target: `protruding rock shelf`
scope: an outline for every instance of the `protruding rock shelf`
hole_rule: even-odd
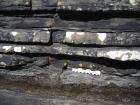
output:
[[[33,17],[28,17],[30,18],[24,17],[0,17],[0,27],[7,28],[16,29],[14,28],[20,29],[22,28],[23,29],[38,28],[47,28],[52,27],[52,26],[54,23],[54,19],[50,18],[39,18],[35,17],[37,18]]]
[[[140,45],[140,33],[138,32],[107,32],[109,33],[105,32],[92,32],[76,31],[71,31],[67,30],[69,31],[56,31],[52,34],[53,38],[53,42],[56,43],[66,43],[76,45],[112,45],[116,46],[114,45],[127,46],[131,46]]]
[[[19,45],[5,44],[1,44],[0,47],[0,52],[3,53],[23,53],[40,54],[45,54],[60,55],[68,55],[75,56],[96,57],[100,57],[112,59],[116,60],[127,61],[127,60],[134,61],[140,60],[140,49],[136,47],[128,48],[114,47],[100,48],[84,47],[68,47],[70,46],[55,44],[57,45],[47,46],[31,45]]]
[[[75,19],[76,17],[73,18],[72,16],[73,20],[67,19],[61,20],[64,18],[60,19],[56,19],[55,22],[55,24],[53,28],[64,29],[75,29],[86,30],[84,31],[88,30],[92,30],[96,31],[97,29],[105,31],[106,30],[110,30],[110,32],[113,31],[117,31],[121,32],[128,31],[139,31],[140,29],[140,22],[139,18],[117,18],[105,19],[103,18],[98,20],[94,19],[96,20],[93,19],[85,21],[79,21],[76,19]]]
[[[140,10],[139,5],[140,5],[140,1],[138,0],[122,0],[118,1],[118,0],[111,1],[103,0],[99,1],[95,0],[75,0],[77,1],[73,0],[13,0],[15,1],[7,0],[3,0],[0,2],[0,6],[1,10],[9,10],[7,11],[14,10],[46,10],[61,10],[78,11],[94,11],[92,12],[99,11],[138,11]]]
[[[45,28],[47,29],[43,28],[45,29],[0,29],[0,40],[4,42],[24,42],[41,43],[63,43],[77,45],[104,45],[110,46],[108,45],[125,46],[136,46],[140,45],[140,33],[138,32],[109,32],[111,33],[103,32],[93,32],[75,31],[77,30],[73,31],[68,30],[66,31],[55,31]],[[52,38],[52,42],[51,41],[51,36]]]
[[[49,43],[51,35],[49,30],[47,29],[43,30],[43,29],[38,30],[40,29],[29,30],[31,29],[0,29],[0,41],[7,42],[26,42],[24,43],[30,42],[35,43],[33,42],[44,43]]]
[[[130,11],[128,10],[132,11],[139,10],[140,8],[139,9],[140,1],[138,0],[118,0],[120,1],[116,0],[110,1],[111,0],[106,1],[108,0],[100,0],[102,1],[94,0],[75,0],[77,1],[73,0],[58,0],[58,5],[59,9],[64,10],[68,10],[72,11],[70,10],[77,11],[113,11],[111,10],[118,11],[123,10],[123,11],[125,10]]]

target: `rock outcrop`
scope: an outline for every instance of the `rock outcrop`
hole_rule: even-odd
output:
[[[131,105],[137,105],[140,101],[140,66],[140,14],[140,0],[66,0],[0,0],[0,79],[1,87],[0,94],[10,100],[6,102],[1,100],[6,99],[0,96],[0,104],[5,105],[15,101],[9,101],[18,97],[10,97],[19,94],[19,101],[26,100],[32,100],[32,102],[43,102],[38,105],[44,105],[44,103],[49,105],[54,104],[67,105],[92,104],[101,105],[124,104],[129,101]],[[33,90],[34,87],[39,89],[30,93],[35,94],[38,90],[38,98],[40,93],[44,93],[50,96],[56,95],[56,97],[45,99],[40,98],[40,100],[36,97],[28,97],[19,93],[13,93],[16,89],[25,93]],[[87,69],[93,71],[100,71],[102,75],[96,76],[90,75],[88,74],[76,73],[71,70],[74,68],[80,68],[84,70]],[[24,88],[31,88],[29,91]],[[87,102],[77,102],[85,100]],[[16,101],[22,105],[23,103]],[[12,89],[11,92],[7,90]],[[57,96],[64,96],[60,98]],[[107,103],[102,100],[108,101]]]

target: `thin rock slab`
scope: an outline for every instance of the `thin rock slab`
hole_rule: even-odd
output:
[[[0,8],[1,10],[0,11],[10,11],[15,10],[13,11],[18,10],[25,10],[23,11],[28,10],[30,10],[31,6],[31,0],[1,0],[0,3]]]
[[[58,9],[62,10],[77,11],[95,11],[93,12],[98,11],[125,11],[123,10],[132,11],[138,11],[140,10],[139,5],[140,5],[140,1],[138,0],[124,0],[126,1],[122,0],[119,1],[117,0],[112,1],[108,0],[109,1],[105,0],[100,0],[102,1],[96,0],[75,0],[77,1],[73,0],[58,0],[58,7],[59,7]]]
[[[40,95],[36,96],[38,95],[31,95],[27,93],[19,92],[5,89],[1,89],[0,92],[0,101],[1,99],[0,104],[3,105],[20,105],[18,104],[22,105],[26,105],[24,104],[29,105],[114,105],[118,104],[125,105],[132,105],[133,102],[131,102],[128,104],[123,103],[123,102],[107,101],[99,100],[101,101],[86,102],[78,101],[74,99],[69,98],[66,96],[61,96],[63,95],[54,97],[53,96],[41,97]],[[139,105],[135,102],[136,104],[134,105]]]
[[[76,31],[71,31],[67,30],[69,31],[56,31],[52,33],[53,41],[53,42],[58,43],[64,43],[76,45],[116,45],[129,46],[140,45],[139,41],[140,39],[139,32],[92,32]]]
[[[15,67],[17,67],[25,65],[33,61],[34,60],[29,57],[17,55],[10,55],[4,54],[0,54],[0,67],[3,68],[9,67],[9,69]]]
[[[138,0],[128,0],[122,1],[124,0],[116,1],[118,0],[112,1],[108,1],[104,0],[100,1],[96,0],[85,0],[87,1],[81,0],[75,0],[77,1],[73,0],[33,0],[32,3],[32,9],[35,10],[49,10],[56,9],[57,11],[61,10],[78,11],[90,11],[94,12],[101,11],[138,11],[140,10],[139,5],[140,5],[140,1]]]
[[[139,31],[140,29],[140,23],[139,18],[117,18],[105,19],[103,18],[98,20],[94,19],[91,19],[91,18],[86,21],[82,20],[76,19],[77,18],[73,16],[72,19],[68,18],[64,19],[66,18],[63,19],[63,17],[59,19],[55,19],[55,23],[53,27],[51,28],[60,29],[76,29],[74,30],[79,29],[84,31],[91,30],[89,31],[100,29],[104,30],[105,33],[105,30],[116,31],[122,32],[127,31]],[[82,19],[81,17],[80,19]],[[71,15],[70,16],[71,18]]]
[[[0,27],[3,28],[9,28],[13,29],[18,28],[16,29],[20,29],[24,28],[22,29],[37,28],[47,28],[51,27],[54,23],[54,19],[50,18],[40,18],[36,17],[38,18],[31,17],[27,18],[28,17],[0,17]]]
[[[35,42],[42,43],[49,43],[50,39],[50,31],[46,29],[47,30],[38,29],[34,30],[36,29],[0,29],[0,41],[7,42],[30,42],[35,43],[33,42],[37,43]]]
[[[57,0],[32,0],[32,9],[33,11],[38,10],[56,10],[57,6]]]
[[[117,60],[124,61],[139,61],[140,59],[140,51],[139,47],[121,48],[123,47],[109,47],[103,48],[83,47],[71,47],[66,45],[62,45],[56,44],[51,46],[47,46],[31,45],[24,45],[6,44],[0,44],[0,52],[3,53],[23,53],[40,54],[45,54],[60,55],[77,56],[90,57],[105,58]]]

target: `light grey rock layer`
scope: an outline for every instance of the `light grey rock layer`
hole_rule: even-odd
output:
[[[118,1],[119,0],[110,1],[112,0],[100,0],[102,1],[94,0],[76,0],[78,1],[72,0],[58,0],[58,3],[59,9],[66,10],[82,11],[102,11],[117,10],[130,10],[132,11],[139,10],[140,8],[139,9],[140,1],[138,0],[124,0],[126,1],[122,0]]]
[[[49,30],[45,29],[47,30],[35,29],[37,30],[33,29],[35,30],[25,29],[0,29],[0,41],[13,42],[30,42],[35,43],[33,42],[45,43],[49,43],[51,35]]]
[[[15,67],[17,67],[25,65],[33,61],[34,60],[29,57],[22,56],[18,55],[10,55],[4,54],[0,54],[0,67],[6,68],[7,67],[12,67],[10,68]]]
[[[92,45],[112,45],[131,46],[140,45],[140,36],[139,38],[140,33],[138,32],[93,32],[75,31],[69,31],[71,30],[65,31],[56,31],[52,33],[53,30],[47,29],[48,28],[44,29],[0,29],[0,41],[12,42],[28,42],[37,43],[35,42],[42,43],[65,43],[78,45],[79,44],[84,45],[88,44],[87,45],[91,44]],[[51,39],[52,36],[52,41]]]
[[[111,47],[101,48],[85,47],[70,47],[66,45],[62,45],[56,44],[51,46],[47,46],[31,45],[23,45],[7,44],[0,44],[0,52],[3,53],[21,53],[40,54],[44,54],[61,55],[78,56],[93,57],[97,57],[102,58],[100,57],[107,58],[116,60],[125,61],[139,61],[140,59],[140,49],[136,47],[125,48],[117,47]]]
[[[54,9],[61,10],[84,11],[113,11],[111,10],[118,11],[125,11],[123,10],[132,11],[138,11],[140,10],[139,5],[140,5],[140,1],[138,0],[125,0],[116,1],[118,0],[110,1],[104,0],[100,1],[94,0],[89,0],[83,1],[85,0],[76,0],[78,1],[72,0],[40,0],[14,0],[14,2],[10,0],[3,0],[0,2],[0,6],[2,10],[50,10]]]

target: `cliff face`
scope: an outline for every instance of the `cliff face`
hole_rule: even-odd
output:
[[[1,86],[0,95],[5,96],[0,98],[0,104],[5,105],[14,102],[9,100],[15,100],[16,96],[12,98],[13,94],[17,94],[23,98],[19,98],[20,101],[24,100],[32,100],[31,104],[36,102],[40,105],[48,104],[73,105],[85,104],[92,105],[96,103],[96,105],[112,105],[130,103],[130,105],[137,105],[140,101],[140,90],[140,37],[140,0],[0,0],[0,80]],[[86,70],[92,72],[96,71],[100,72],[99,76],[87,74]],[[78,73],[73,71],[73,69],[84,70],[85,73]],[[38,95],[34,97],[26,97],[26,94],[34,94]],[[36,97],[46,97],[46,94],[49,98],[40,100]],[[19,89],[18,93],[9,91],[10,90],[14,91]],[[20,91],[21,92],[27,93],[25,94],[19,94]],[[10,101],[1,101],[5,99]],[[50,99],[51,95],[54,99]],[[17,103],[23,104],[22,103],[17,101]],[[37,102],[42,102],[42,104]]]

